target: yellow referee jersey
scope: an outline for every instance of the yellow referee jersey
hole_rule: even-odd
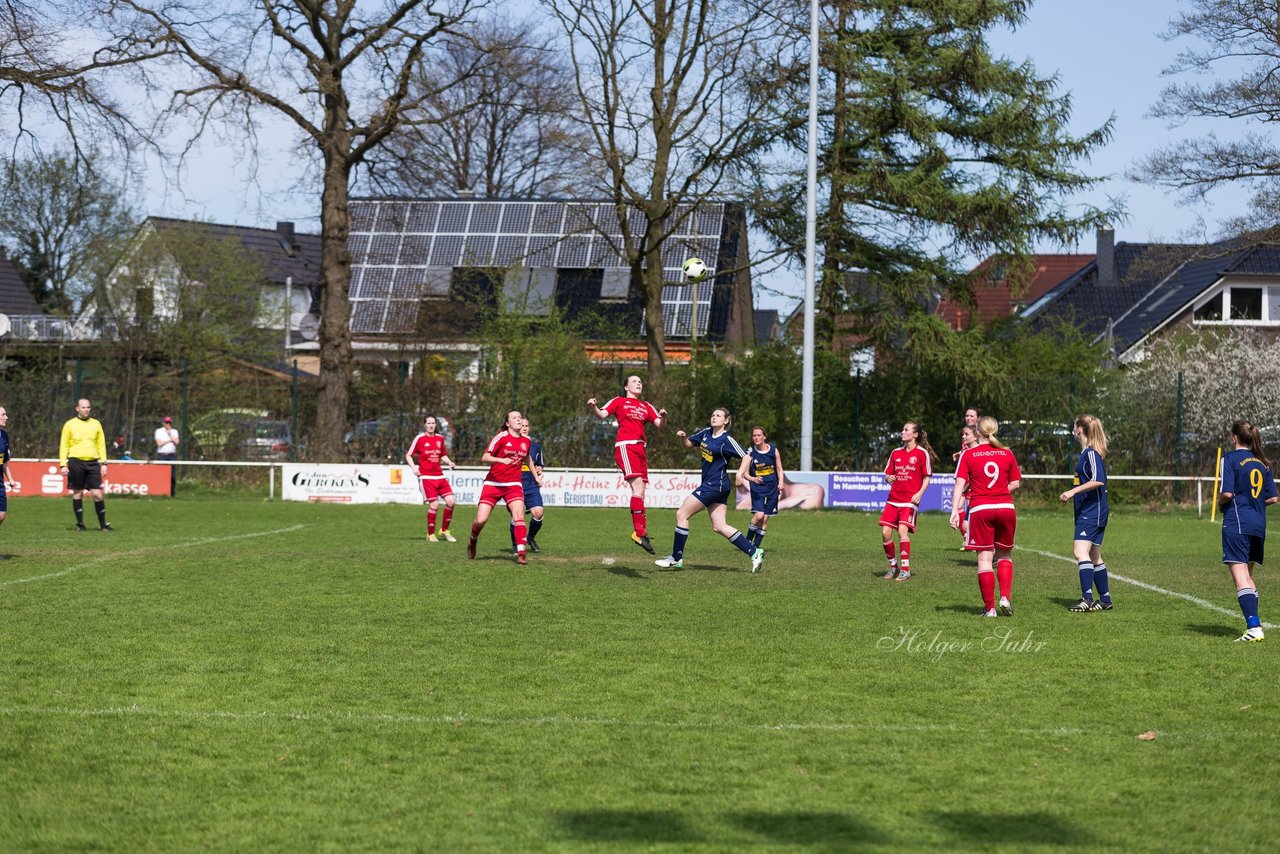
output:
[[[82,419],[74,416],[66,422],[62,428],[59,455],[60,466],[66,467],[68,458],[86,460],[97,460],[103,463],[107,463],[105,436],[100,422],[94,418]]]

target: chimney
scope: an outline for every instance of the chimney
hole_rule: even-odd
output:
[[[1098,274],[1098,286],[1102,288],[1111,288],[1116,286],[1117,282],[1115,259],[1115,253],[1114,230],[1110,228],[1100,228],[1097,232],[1097,246],[1096,259]]]
[[[295,228],[295,224],[290,221],[277,221],[276,226],[276,230],[280,244],[288,256],[293,256],[296,251],[296,245],[294,240]]]

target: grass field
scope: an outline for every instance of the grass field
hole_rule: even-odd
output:
[[[514,565],[498,515],[483,534],[478,561],[466,562],[463,543],[473,508],[459,508],[456,545],[424,543],[417,507],[341,507],[191,498],[108,502],[116,534],[72,533],[70,501],[13,500],[0,543],[0,727],[0,850],[783,850],[1274,850],[1280,834],[1280,706],[1276,699],[1280,628],[1263,644],[1232,644],[1243,628],[1213,525],[1189,515],[1115,510],[1105,550],[1112,573],[1204,600],[1201,604],[1113,579],[1114,612],[1073,615],[1064,609],[1079,596],[1074,573],[1066,513],[1025,513],[1019,523],[1013,619],[982,620],[973,563],[939,514],[925,516],[913,550],[913,581],[885,582],[874,516],[839,512],[784,514],[773,521],[763,573],[695,518],[684,571],[662,571],[629,542],[626,511],[552,510],[529,567]],[[1262,571],[1262,619],[1280,625],[1280,603]],[[673,512],[649,517],[660,555],[668,548]]]

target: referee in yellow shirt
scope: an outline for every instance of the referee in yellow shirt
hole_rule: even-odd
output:
[[[107,522],[103,495],[102,482],[107,466],[105,434],[99,420],[90,417],[91,405],[89,399],[80,399],[76,406],[76,417],[69,419],[62,427],[59,456],[61,473],[67,476],[68,487],[71,491],[77,531],[84,532],[83,495],[87,490],[93,498],[100,529],[105,532],[114,530]]]

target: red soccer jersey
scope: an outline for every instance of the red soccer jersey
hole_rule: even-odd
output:
[[[892,475],[896,478],[890,485],[888,500],[889,504],[910,504],[913,497],[921,488],[924,478],[932,476],[931,463],[928,452],[918,446],[911,450],[900,448],[892,452],[884,471],[885,475]]]
[[[632,441],[645,442],[645,424],[658,420],[658,411],[649,402],[623,397],[614,397],[602,408],[618,420],[617,442]]]
[[[409,455],[417,458],[418,470],[420,475],[433,476],[443,476],[440,459],[448,455],[443,436],[438,434],[430,435],[423,433],[419,433],[411,444]]]
[[[502,458],[505,462],[492,464],[485,480],[485,484],[522,484],[522,464],[530,452],[531,438],[511,435],[509,431],[504,431],[494,436],[487,448],[487,453],[491,456]]]
[[[969,486],[968,498],[971,511],[981,505],[1013,503],[1008,483],[1022,479],[1014,454],[1006,448],[996,448],[988,444],[980,444],[962,452],[957,465],[956,477],[965,479]]]

